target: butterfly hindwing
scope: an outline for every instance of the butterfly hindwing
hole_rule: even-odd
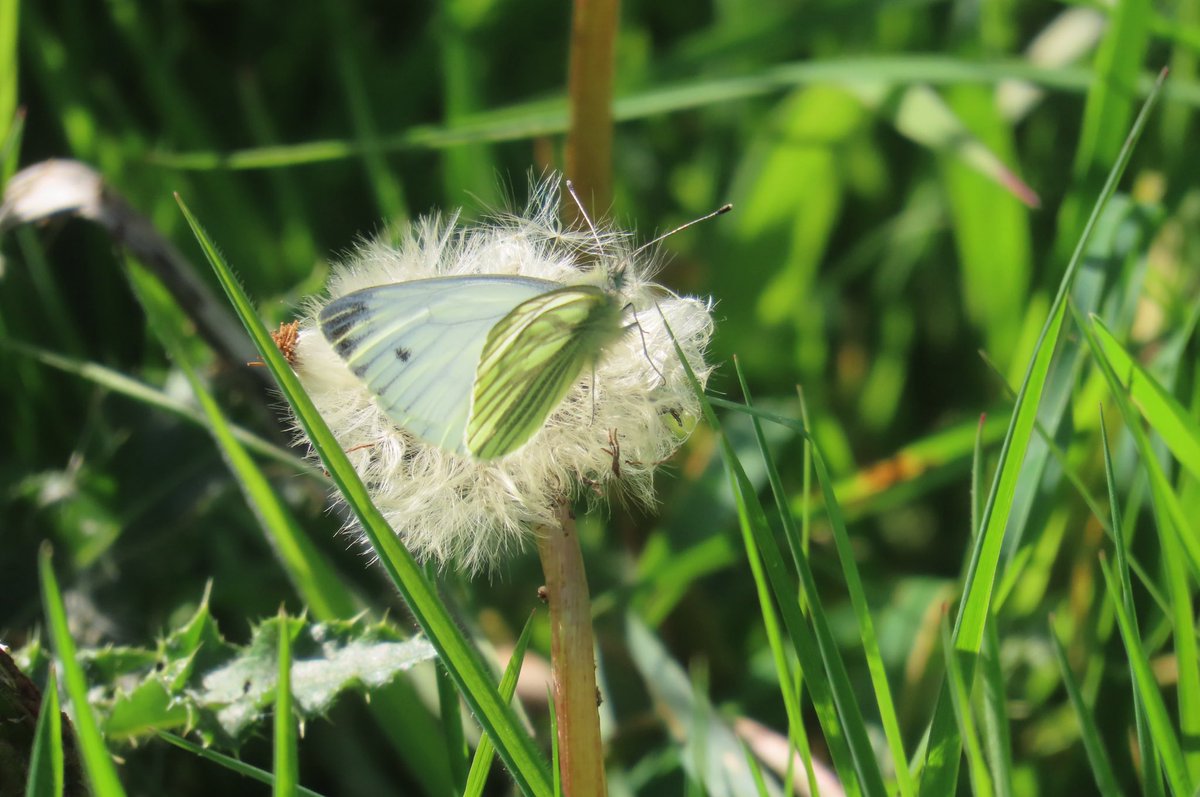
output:
[[[481,352],[473,389],[473,400],[466,431],[466,448],[477,459],[494,459],[515,451],[539,430],[589,364],[593,364],[603,348],[622,334],[622,309],[616,296],[594,286],[561,287],[524,301],[491,327]]]
[[[490,333],[506,317],[529,300],[554,293],[563,286],[547,280],[502,275],[477,275],[423,279],[366,288],[332,300],[319,314],[319,325],[326,338],[355,374],[375,393],[382,409],[394,422],[428,442],[467,455],[465,436],[480,357]]]

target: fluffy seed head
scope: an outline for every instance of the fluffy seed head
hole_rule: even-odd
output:
[[[556,503],[578,493],[601,497],[612,489],[640,504],[653,502],[653,471],[679,447],[699,410],[663,318],[703,384],[709,372],[703,356],[713,329],[709,301],[675,295],[649,281],[655,265],[652,253],[637,252],[630,235],[607,228],[592,232],[564,228],[559,220],[559,180],[554,178],[535,186],[524,214],[502,213],[484,224],[459,226],[457,216],[421,218],[391,242],[381,239],[364,242],[332,272],[326,298],[311,302],[294,345],[294,368],[312,399],[373,495],[374,502],[415,557],[456,563],[469,572],[491,567],[539,528],[554,527]],[[322,306],[330,300],[367,287],[427,278],[481,274],[521,275],[569,284],[603,284],[619,295],[630,330],[601,352],[593,373],[588,369],[528,444],[501,458],[484,462],[443,450],[412,436],[383,413],[366,384],[353,374],[325,339],[315,320]]]

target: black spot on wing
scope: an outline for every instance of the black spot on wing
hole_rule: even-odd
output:
[[[411,350],[408,349],[401,346],[395,349],[395,356],[398,361],[404,363],[408,362],[411,356]]]

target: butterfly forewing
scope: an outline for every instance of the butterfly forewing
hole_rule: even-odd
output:
[[[319,325],[326,338],[355,374],[375,393],[382,409],[397,424],[426,441],[451,451],[468,454],[465,435],[478,364],[486,341],[495,326],[530,299],[553,293],[562,286],[551,281],[511,276],[481,275],[416,280],[362,289],[331,301],[320,313]]]
[[[578,380],[585,367],[593,364],[603,348],[622,334],[622,309],[616,297],[595,286],[562,287],[523,302],[491,328],[481,354],[474,382],[474,396],[466,431],[467,452],[479,459],[492,459],[512,453],[531,438]]]

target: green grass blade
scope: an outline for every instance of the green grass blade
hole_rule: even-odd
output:
[[[1087,200],[1100,182],[1100,176],[1117,155],[1121,147],[1121,135],[1127,128],[1131,116],[1136,85],[1149,43],[1148,24],[1151,3],[1146,0],[1123,0],[1111,7],[1105,33],[1093,62],[1094,78],[1087,95],[1082,128],[1073,166],[1074,185],[1065,198],[1059,212],[1058,236],[1055,251],[1065,254],[1080,226]]]
[[[395,224],[407,216],[406,203],[402,188],[384,154],[361,65],[352,16],[358,7],[335,0],[326,0],[323,5],[325,14],[330,23],[328,43],[333,51],[343,94],[347,101],[352,125],[367,178],[375,194],[376,201],[385,219]]]
[[[837,499],[832,490],[832,480],[816,442],[810,436],[809,441],[812,446],[812,462],[825,499],[825,504],[846,585],[856,618],[870,675],[888,746],[894,761],[901,795],[915,794],[915,788],[906,765],[907,759],[886,672],[861,578],[855,565],[854,552]]]
[[[803,672],[808,673],[809,691],[819,717],[832,758],[844,785],[857,781],[864,795],[885,794],[881,773],[872,753],[862,714],[831,629],[817,594],[815,579],[804,561],[800,571],[802,587],[813,625],[811,630],[805,622],[796,599],[797,586],[787,569],[781,552],[772,536],[765,514],[728,438],[722,435],[722,447],[743,531],[757,548]]]
[[[445,792],[449,787],[450,774],[442,752],[432,748],[440,743],[432,716],[414,694],[411,685],[397,681],[373,692],[369,709],[400,756],[405,759],[421,781],[427,793],[436,794]],[[0,339],[0,345],[42,363],[88,380],[101,387],[202,426],[216,428],[227,422],[215,404],[202,411],[140,381],[95,363],[80,361],[15,341]],[[239,426],[229,426],[234,438],[248,450],[289,467],[295,472],[329,484],[328,476],[290,451],[279,447]],[[322,568],[327,567],[318,553],[303,554],[310,546],[305,535],[296,536],[286,529],[280,529],[285,545],[293,547],[303,561],[310,561]],[[337,605],[354,598],[339,584],[335,591],[318,601],[309,603],[314,615],[322,619],[320,607]],[[301,573],[290,573],[294,583],[306,582]],[[406,716],[406,723],[402,726],[395,723],[396,716]],[[207,389],[202,385],[196,396],[208,396]],[[181,366],[191,371],[186,360],[177,358]],[[234,460],[226,453],[226,461]]]
[[[985,484],[984,437],[986,414],[981,414],[975,438],[975,443],[971,463],[971,529],[973,535],[982,527],[981,522],[984,504],[986,500]]]
[[[1129,399],[1128,388],[1119,378],[1108,359],[1095,331],[1097,319],[1076,318],[1077,322],[1084,333],[1097,363],[1107,382],[1111,393],[1133,438],[1149,481],[1152,499],[1152,507],[1164,549],[1173,548],[1178,544],[1194,577],[1200,582],[1200,536],[1192,519],[1185,511],[1169,480]],[[1165,540],[1169,536],[1173,537],[1171,541]]]
[[[757,797],[771,797],[759,763],[747,744],[743,741],[742,746],[745,763],[753,778],[756,790]]]
[[[239,774],[265,784],[270,785],[274,783],[274,777],[271,773],[249,764],[236,758],[221,753],[211,748],[195,744],[183,738],[169,732],[159,731],[157,735],[164,741]],[[304,797],[324,797],[320,793],[299,785],[295,793]]]
[[[547,700],[550,738],[551,738],[551,761],[553,774],[553,797],[563,797],[562,789],[560,751],[559,752],[557,721],[558,714],[555,704],[552,686],[548,684],[547,689],[548,696]]]
[[[1041,445],[1036,451],[1032,444],[1025,463],[1025,470],[1031,469],[1035,456],[1039,461],[1041,466],[1036,468],[1037,478],[1032,486],[1034,493],[1041,485],[1047,455],[1053,458],[1063,474],[1106,531],[1111,535],[1111,529],[1108,522],[1106,513],[1088,486],[1086,478],[1077,465],[1070,458],[1067,451],[1055,441],[1054,437],[1039,417],[1035,422],[1035,430]],[[1069,405],[1072,391],[1068,388],[1057,397],[1066,399],[1059,408],[1064,411]],[[1063,354],[1067,346],[1059,346],[1059,355],[1056,359],[1056,366],[1052,368],[1052,372],[1062,366]],[[1003,377],[990,361],[985,356],[985,360],[1002,382]],[[1015,398],[1015,392],[1005,383],[1006,388]],[[1056,414],[1055,422],[1061,421],[1061,414]],[[1027,507],[1022,522],[1028,519]],[[1069,381],[1073,385],[1076,380],[1077,374]],[[1018,490],[1018,501],[1022,498],[1019,485]],[[978,514],[973,520],[973,524],[978,524]],[[1030,504],[1034,496],[1029,496]],[[979,525],[972,525],[977,529]]]
[[[786,716],[788,721],[789,735],[799,739],[805,732],[803,728],[802,709],[791,668],[789,664],[782,634],[772,601],[771,589],[763,567],[761,558],[746,525],[742,526],[743,541],[759,601],[759,608],[775,669],[775,675],[780,687]],[[798,672],[796,676],[802,676],[803,672]]]
[[[1001,658],[1001,644],[995,620],[987,625],[980,665],[980,673],[982,677],[982,725],[981,730],[985,755],[992,782],[997,797],[1010,797],[1014,794],[1012,781],[1013,775],[1011,720],[1007,710],[1007,700]]]
[[[1105,511],[1086,483],[1086,477],[1071,459],[1066,451],[1055,442],[1039,420],[1035,428],[1050,455],[1054,457],[1057,465],[1109,537],[1118,539],[1113,530],[1113,518],[1120,519],[1114,504],[1109,511]],[[1166,615],[1170,613],[1166,600],[1141,565],[1125,550],[1124,546],[1118,546],[1118,554],[1128,558],[1128,569],[1137,575],[1142,586]],[[1027,559],[1034,549],[1027,546],[1014,558],[1005,574],[1003,583],[997,588],[997,606],[1002,605],[1014,585],[1024,574],[1020,558],[1023,553]],[[1115,486],[1109,484],[1110,496],[1115,496]],[[1027,456],[1026,469],[1034,456],[1032,452]],[[1060,347],[1058,361],[1066,347]]]
[[[676,342],[676,353],[699,400],[704,417],[717,434],[738,512],[739,522],[756,545],[803,671],[808,674],[809,689],[836,768],[848,790],[856,780],[863,793],[872,796],[886,794],[880,769],[871,747],[864,720],[828,620],[821,605],[815,580],[804,557],[797,561],[801,588],[808,606],[813,628],[809,630],[796,599],[798,585],[788,570],[752,484],[741,465],[731,441],[716,416],[686,358]],[[824,671],[826,681],[819,676]]]
[[[1134,632],[1138,632],[1137,616],[1135,611],[1130,573],[1131,558],[1128,552],[1125,532],[1122,523],[1116,483],[1116,479],[1104,416],[1101,411],[1100,425],[1110,511],[1111,534],[1113,538],[1116,567],[1121,586],[1120,600],[1132,622]],[[1157,759],[1149,733],[1148,719],[1138,689],[1132,691],[1132,701],[1139,757],[1142,762],[1152,762]],[[1148,797],[1156,797],[1162,794],[1162,783],[1161,772],[1159,767],[1143,765],[1141,769],[1142,791]],[[1170,613],[1163,599],[1157,599],[1163,607],[1164,614]],[[1151,579],[1142,578],[1147,585],[1152,583]]]
[[[204,415],[207,425],[236,480],[248,505],[252,508],[264,533],[296,590],[319,620],[348,619],[362,609],[360,604],[304,532],[245,448],[236,438],[218,403],[196,373],[180,335],[168,314],[171,302],[165,290],[142,267],[130,264],[131,282],[146,312],[150,325],[187,379]]]
[[[1078,681],[1072,672],[1063,643],[1054,629],[1051,622],[1049,635],[1052,641],[1055,655],[1070,702],[1078,720],[1081,734],[1081,739],[1096,782],[1099,793],[1105,797],[1121,797],[1123,792],[1118,783],[1110,760],[1102,740],[1091,709],[1087,704]]]
[[[910,797],[916,793],[914,782],[907,768],[907,757],[892,696],[862,580],[855,563],[855,557],[840,506],[832,487],[832,480],[815,440],[806,434],[806,441],[824,501],[847,590],[850,596],[888,746],[895,768],[899,793],[903,797]],[[787,505],[787,496],[758,419],[752,417],[756,438],[766,466],[769,481],[775,497],[795,565],[799,571],[806,557],[801,538]],[[735,367],[741,389],[748,405],[752,405],[751,392],[736,358]]]
[[[45,543],[40,550],[38,564],[47,628],[62,668],[64,683],[74,711],[76,734],[85,771],[95,797],[120,797],[125,794],[111,756],[107,749],[88,700],[88,686],[69,630],[63,598],[53,570],[51,548]]]
[[[144,382],[102,365],[69,357],[35,346],[11,339],[0,339],[0,348],[4,348],[45,365],[87,380],[99,387],[201,426],[206,426],[207,418],[204,412],[198,411],[192,406]],[[319,470],[292,452],[266,440],[241,426],[230,425],[230,430],[235,439],[249,451],[295,469],[296,472],[328,483],[328,479]]]
[[[971,793],[977,797],[992,797],[993,792],[991,779],[985,759],[973,715],[970,694],[951,639],[950,627],[947,619],[944,615],[941,625],[942,629],[943,650],[946,666],[946,673],[952,705],[965,748],[971,785]]]
[[[1080,141],[1076,151],[1075,176],[1082,179],[1091,171],[1100,169],[1116,157],[1122,145],[1122,132],[1128,127],[1133,99],[1132,90],[1136,85],[1149,41],[1149,21],[1152,4],[1147,0],[1123,0],[1112,7],[1106,35],[1096,55],[1095,78],[1088,95]]]
[[[435,675],[442,737],[450,767],[450,772],[455,793],[463,793],[466,787],[468,750],[463,727],[460,699],[458,693],[444,668],[438,668]],[[433,564],[426,564],[426,573],[431,583],[436,583],[436,572]]]
[[[793,677],[772,601],[770,587],[762,566],[761,558],[751,539],[744,539],[747,556],[755,583],[762,615],[788,722],[789,738],[795,740],[802,753],[810,790],[816,790],[816,779],[803,720],[800,696],[804,673],[798,670]],[[787,497],[779,471],[768,445],[758,417],[752,414],[751,419],[759,449],[766,467],[767,474],[796,568],[803,567],[800,560],[808,555],[802,534],[796,526],[794,517],[787,507]],[[740,365],[735,357],[735,369],[748,405],[751,399]],[[806,461],[811,442],[805,441]]]
[[[1127,655],[1135,687],[1139,693],[1147,714],[1151,738],[1171,789],[1176,795],[1192,795],[1194,789],[1179,742],[1150,664],[1148,655],[1138,635],[1131,616],[1119,596],[1121,592],[1120,580],[1106,560],[1101,560],[1101,566],[1110,599],[1116,611],[1118,625]]]
[[[982,527],[976,536],[964,581],[963,596],[955,626],[954,647],[967,659],[960,662],[965,682],[969,684],[974,680],[974,657],[981,645],[1002,549],[1003,535],[1025,452],[1032,434],[1037,407],[1065,312],[1065,303],[1057,300],[1042,334],[1037,349],[1019,393],[1007,435],[1002,446],[997,470],[982,516]],[[953,707],[941,698],[948,696],[944,688],[936,709],[922,780],[922,795],[939,795],[949,793],[956,778],[961,741],[953,715]]]
[[[0,0],[0,142],[8,137],[12,125],[17,125],[17,110],[19,91],[19,74],[18,42],[20,7],[20,0]]]
[[[516,689],[523,661],[532,637],[533,615],[531,615],[515,644],[499,685],[498,690],[503,700],[511,701]],[[491,766],[494,747],[489,737],[483,736],[479,741],[463,792],[463,797],[481,797],[487,781],[487,776]]]
[[[26,115],[23,109],[19,109],[14,115],[5,135],[0,138],[0,191],[2,193],[10,178],[17,172],[20,161],[20,146],[23,139]]]
[[[478,111],[483,104],[482,87],[477,78],[485,67],[485,59],[474,41],[484,26],[484,16],[475,0],[450,0],[440,6],[438,19],[439,33],[438,40],[444,103],[444,113],[447,124],[452,125],[458,120]],[[494,177],[498,167],[487,145],[451,148],[442,155],[443,184],[448,195],[467,193],[478,198],[483,206],[496,206],[497,186]]]
[[[254,312],[254,308],[217,249],[181,200],[181,209],[235,309],[336,484],[362,524],[363,531],[416,620],[433,645],[483,729],[492,737],[498,752],[522,791],[541,796],[550,795],[552,787],[548,768],[532,740],[515,719],[515,715],[499,695],[477,651],[462,634],[412,556],[405,550],[372,502],[363,483]]]
[[[278,617],[279,634],[277,647],[278,667],[274,712],[274,753],[273,766],[274,774],[273,797],[295,797],[298,792],[299,769],[295,718],[293,714],[293,698],[291,688],[292,655],[291,650],[290,625],[287,615],[281,607]]]
[[[1167,534],[1162,537],[1163,576],[1170,607],[1169,617],[1173,626],[1174,654],[1178,671],[1176,698],[1181,736],[1190,739],[1200,738],[1200,653],[1195,632],[1196,620],[1186,557],[1181,549],[1179,534]],[[1200,778],[1200,751],[1194,744],[1186,746],[1184,754],[1190,780],[1194,783]],[[1196,529],[1183,530],[1176,527],[1181,534],[1194,536]]]
[[[965,578],[963,597],[954,629],[954,648],[966,658],[961,663],[966,684],[974,683],[974,657],[979,650],[989,613],[1005,529],[1022,464],[1031,437],[1055,346],[1067,309],[1067,298],[1092,231],[1107,202],[1114,192],[1158,97],[1157,90],[1144,105],[1098,198],[1061,281],[1018,394],[1008,433],[1001,448],[998,465]],[[934,716],[921,787],[922,795],[942,795],[951,792],[956,780],[961,740],[958,734],[951,707],[939,698]]]
[[[29,761],[28,779],[26,784],[25,797],[61,797],[64,789],[64,770],[63,729],[60,709],[56,671],[52,664],[49,669],[46,687],[42,693],[42,698]]]
[[[1193,577],[1200,583],[1200,543],[1195,525],[1173,489],[1129,399],[1101,343],[1098,322],[1094,319],[1084,328],[1086,337],[1133,439],[1150,484],[1152,507],[1163,555],[1169,615],[1175,627],[1175,652],[1179,675],[1177,691],[1182,732],[1190,737],[1200,732],[1200,656],[1195,634],[1188,631],[1196,625],[1187,573],[1190,568]],[[1187,761],[1189,776],[1194,779],[1200,771],[1200,751],[1188,750]],[[1126,610],[1132,618],[1131,606],[1126,605]]]
[[[1021,60],[986,61],[934,54],[910,54],[856,57],[777,64],[747,77],[721,78],[705,77],[663,86],[614,99],[614,121],[625,122],[788,91],[804,85],[869,81],[878,82],[882,74],[894,85],[923,83],[931,85],[976,84],[994,85],[1014,78],[1055,91],[1083,94],[1096,79],[1090,68],[1037,67]],[[474,114],[450,126],[414,125],[397,134],[381,134],[376,145],[380,152],[435,150],[457,146],[527,140],[565,133],[568,123],[565,99],[534,101]],[[364,157],[364,144],[334,139],[233,151],[156,152],[146,156],[150,162],[167,168],[193,170],[274,168]],[[1172,85],[1168,94],[1172,100],[1190,107],[1200,107],[1200,85]],[[1139,97],[1154,92],[1154,76],[1140,75],[1133,85]]]
[[[1114,372],[1122,378],[1132,399],[1144,418],[1158,434],[1171,452],[1194,477],[1200,478],[1200,424],[1149,372],[1130,356],[1098,317],[1093,322],[1097,338]]]
[[[1063,475],[1076,485],[1082,495],[1088,495],[1077,475],[1078,466],[1058,454],[1061,448],[1069,444],[1075,414],[1072,409],[1081,370],[1085,362],[1082,342],[1073,336],[1067,336],[1058,342],[1035,424],[1038,435],[1030,441],[1016,489],[1005,536],[1005,564],[1024,547],[1027,534],[1033,533],[1037,545],[1040,532],[1029,523],[1047,503],[1044,497],[1055,493]],[[1114,302],[1104,303],[1106,289],[1114,283],[1119,285],[1136,248],[1146,244],[1150,234],[1143,209],[1123,195],[1113,197],[1100,214],[1088,245],[1082,256],[1082,264],[1069,295],[1069,302],[1089,313],[1105,309],[1116,317],[1120,311],[1110,309]],[[1038,585],[1047,581],[1035,571],[1022,591],[1028,604],[1040,600]],[[1050,465],[1050,455],[1067,464],[1061,475]],[[1006,369],[996,368],[998,375],[1017,371],[1011,365]],[[1010,379],[1003,375],[999,377],[1007,385]],[[1102,510],[1096,517],[1106,516]]]

